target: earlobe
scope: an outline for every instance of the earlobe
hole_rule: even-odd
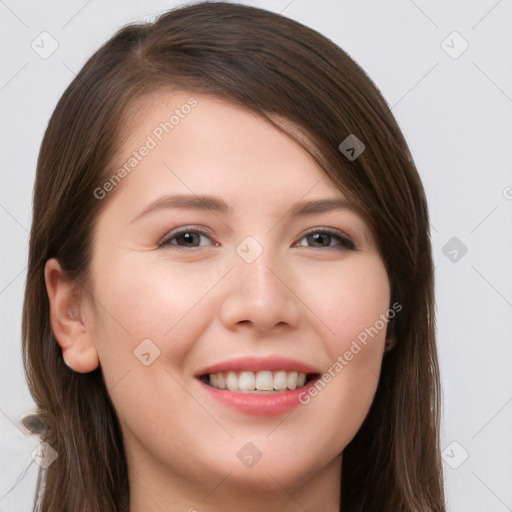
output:
[[[58,261],[54,257],[45,263],[45,280],[50,306],[50,321],[53,333],[61,349],[63,358],[67,366],[79,373],[87,373],[95,370],[99,366],[98,354],[91,335],[90,327],[84,323],[81,299],[82,295],[80,286],[66,278]]]

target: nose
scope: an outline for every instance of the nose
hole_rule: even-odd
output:
[[[291,328],[298,328],[301,317],[300,309],[301,301],[293,288],[294,280],[290,267],[283,261],[279,262],[268,253],[264,251],[254,262],[248,263],[235,255],[235,268],[229,274],[229,282],[224,289],[224,295],[220,313],[222,324],[231,329],[237,326],[246,325],[262,333],[268,333],[274,329]]]

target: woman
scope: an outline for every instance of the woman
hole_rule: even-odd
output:
[[[23,329],[25,363],[30,387],[47,425],[44,441],[53,461],[41,472],[35,510],[54,511],[258,510],[277,511],[444,511],[439,442],[439,382],[434,329],[433,277],[427,208],[423,189],[405,141],[383,98],[362,70],[338,47],[312,30],[276,14],[249,7],[215,2],[198,4],[168,12],[151,24],[126,26],[93,55],[63,95],[51,119],[41,149],[36,179]]]

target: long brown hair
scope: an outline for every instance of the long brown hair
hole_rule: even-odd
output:
[[[48,427],[44,438],[58,454],[58,459],[40,474],[35,509],[47,512],[98,512],[127,510],[129,493],[127,471],[121,432],[100,369],[88,374],[75,373],[65,365],[49,321],[49,303],[44,280],[44,263],[55,256],[70,279],[85,282],[91,255],[94,222],[115,191],[99,201],[93,191],[112,175],[122,125],[145,96],[170,86],[214,95],[258,113],[305,147],[341,191],[356,204],[374,236],[392,284],[392,301],[403,306],[391,325],[396,346],[384,356],[382,371],[373,405],[359,432],[344,451],[341,485],[344,512],[428,512],[445,510],[439,443],[440,388],[435,340],[433,276],[427,205],[422,185],[404,138],[386,102],[364,71],[335,44],[311,29],[282,16],[256,8],[220,2],[199,3],[165,13],[153,23],[128,25],[118,32],[90,58],[62,96],[52,116],[40,149],[34,195],[28,271],[23,312],[23,349],[28,384]],[[365,144],[364,152],[352,161],[338,147],[351,133]]]

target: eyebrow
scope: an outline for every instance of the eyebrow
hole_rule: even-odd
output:
[[[183,209],[208,210],[229,216],[233,213],[233,209],[220,197],[208,195],[173,195],[163,197],[152,202],[134,219],[134,221],[154,211],[169,209]],[[308,201],[301,201],[293,205],[288,211],[286,216],[295,217],[312,214],[317,214],[337,210],[342,210],[347,209],[354,210],[354,207],[347,202],[342,198],[327,198]]]
[[[347,209],[354,210],[354,207],[345,200],[341,198],[326,198],[328,199],[323,199],[307,201],[302,201],[295,204],[289,211],[288,215],[294,217],[303,215],[316,214],[328,212],[335,210],[343,210]]]
[[[184,209],[207,210],[224,214],[232,214],[232,208],[222,199],[218,197],[207,195],[174,195],[160,198],[152,202],[139,214],[135,217],[134,221],[154,211],[169,209]]]

